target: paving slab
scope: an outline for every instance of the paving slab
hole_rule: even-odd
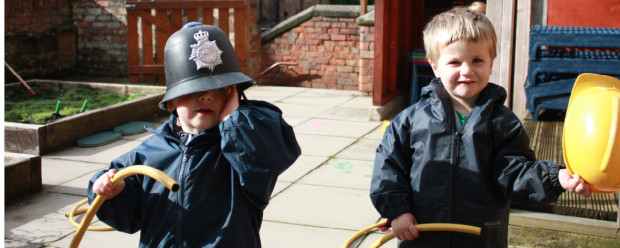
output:
[[[374,162],[376,154],[375,152],[381,141],[376,139],[360,139],[336,155],[339,158],[351,159],[372,161]]]
[[[46,186],[45,191],[56,193],[60,193],[72,195],[87,197],[87,188],[90,178],[96,173],[92,172],[94,173],[84,175],[62,183],[57,185],[51,186]]]
[[[369,111],[367,108],[347,107],[338,106],[325,111],[316,117],[327,119],[341,120],[350,121],[369,121]]]
[[[378,127],[376,128],[371,132],[367,134],[362,137],[364,139],[375,139],[381,141],[383,137],[383,133],[382,126],[383,128],[383,123],[380,123]]]
[[[65,216],[75,205],[84,199],[83,197],[64,194],[42,192],[22,200],[18,203],[5,208],[5,238],[13,240],[26,240],[30,243],[41,244],[53,242],[74,232],[75,228],[68,220]]]
[[[329,95],[333,95],[352,96],[360,96],[366,94],[356,90],[335,90],[331,89],[311,88],[306,88],[307,90],[303,92],[305,93],[318,94]]]
[[[292,97],[282,100],[283,103],[300,104],[314,106],[336,106],[344,103],[354,98],[354,95],[337,93],[338,94],[329,94],[312,91],[306,91],[295,95]]]
[[[282,110],[284,119],[292,117],[313,117],[318,115],[334,107],[330,106],[316,105],[316,106],[304,104],[299,104],[283,103],[273,103]]]
[[[118,248],[135,248],[139,246],[140,232],[132,234],[125,233],[117,231],[86,231],[80,243],[79,248],[107,248],[111,247]],[[51,243],[51,247],[69,247],[74,236],[74,234],[71,234],[55,242]]]
[[[354,108],[361,109],[368,111],[369,111],[369,106],[372,106],[372,96],[370,96],[358,95],[352,99],[340,105],[340,107]]]
[[[273,191],[271,195],[271,197],[273,197],[280,193],[289,187],[292,183],[290,182],[281,181],[277,181]]]
[[[298,183],[326,186],[357,189],[367,191],[369,190],[373,168],[374,161],[353,160],[337,158],[332,158],[326,163],[302,178]],[[366,198],[370,203],[370,197]]]
[[[114,159],[128,152],[139,145],[142,141],[121,139],[106,145],[95,147],[71,147],[64,150],[48,154],[46,157],[53,158],[60,158],[68,160],[101,163],[110,163]]]
[[[303,226],[287,223],[268,221],[264,221],[260,233],[263,248],[289,248],[293,247],[297,248],[342,247],[346,242],[355,232],[346,230],[308,226]]]
[[[296,137],[301,148],[303,155],[322,156],[332,156],[336,154],[352,143],[358,139],[347,137],[339,137],[318,135],[304,134],[296,134]]]
[[[278,177],[278,181],[292,182],[296,181],[318,167],[330,158],[327,156],[318,156],[306,155],[302,154],[289,168]]]
[[[260,86],[252,87],[245,91],[246,96],[251,100],[261,100],[266,101],[272,103],[280,102],[297,94],[308,90],[308,88],[290,87],[280,87]]]
[[[367,190],[352,189],[310,185],[300,184],[294,184],[273,198],[266,210],[264,216],[265,220],[302,225],[350,230],[359,230],[373,224],[379,219],[379,215],[371,204]]]
[[[91,175],[100,170],[108,168],[109,163],[96,163],[61,159],[44,156],[42,159],[42,184],[50,186],[60,185],[73,179],[79,177],[86,175]]]
[[[334,136],[347,137],[351,137],[355,138],[363,136],[371,131],[379,125],[377,122],[365,122],[353,121],[333,120],[327,119],[313,118],[295,127],[295,132],[301,134],[310,134]]]

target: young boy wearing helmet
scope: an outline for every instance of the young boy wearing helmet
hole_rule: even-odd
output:
[[[168,39],[165,50],[166,93],[159,106],[172,111],[170,119],[157,129],[148,129],[154,134],[133,150],[112,161],[108,170],[100,171],[93,176],[88,187],[89,201],[93,200],[97,194],[108,198],[97,213],[99,219],[120,231],[131,233],[140,231],[140,247],[261,247],[259,232],[262,221],[263,211],[267,205],[279,174],[285,170],[297,159],[301,152],[292,128],[284,121],[278,108],[266,102],[245,100],[240,101],[240,92],[252,85],[252,80],[241,72],[235,52],[226,34],[219,28],[198,23],[188,23]],[[144,164],[163,171],[179,182],[180,188],[177,192],[171,192],[152,178],[141,176],[129,177],[113,188],[109,180],[118,170],[137,164]]]
[[[520,121],[504,104],[506,92],[502,87],[488,82],[496,52],[496,36],[491,22],[482,14],[463,7],[459,7],[438,15],[429,22],[424,31],[424,41],[427,57],[437,78],[422,90],[421,100],[408,108],[394,118],[377,150],[370,192],[372,202],[381,215],[390,221],[395,235],[399,240],[399,247],[507,247],[507,231],[510,203],[514,201],[539,202],[553,202],[566,190],[589,196],[590,192],[588,185],[576,174],[571,176],[565,168],[550,161],[537,161],[534,153],[529,147],[529,139]],[[455,223],[482,227],[481,236],[460,233],[440,232],[427,232],[420,235],[416,227],[417,223]]]

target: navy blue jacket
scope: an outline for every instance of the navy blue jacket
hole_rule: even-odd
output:
[[[400,113],[387,128],[382,141],[377,149],[370,193],[372,202],[382,216],[391,220],[404,213],[412,213],[419,223],[457,223],[482,227],[482,236],[447,232],[422,232],[416,240],[399,243],[401,247],[507,247],[507,231],[510,203],[515,201],[534,202],[554,202],[563,190],[558,179],[559,166],[549,161],[536,161],[535,154],[529,147],[529,139],[519,119],[503,104],[506,98],[506,91],[500,86],[490,83],[480,94],[474,107],[462,126],[458,128],[450,98],[440,80],[436,79],[423,89],[421,100]]]
[[[254,106],[242,105],[225,121],[215,127],[195,135],[187,145],[173,135],[176,114],[156,130],[149,130],[155,133],[140,145],[126,154],[112,161],[110,167],[119,170],[128,166],[142,164],[161,170],[181,184],[178,192],[171,192],[160,183],[147,176],[132,176],[125,179],[126,187],[120,194],[104,203],[97,214],[99,219],[120,231],[131,233],[140,231],[140,247],[261,247],[259,233],[264,209],[268,203],[278,176],[296,160],[301,152],[292,128],[282,118],[279,108],[265,102],[252,101]],[[212,176],[214,166],[221,153],[228,162],[216,176]],[[101,171],[92,177],[88,188],[89,200],[93,200],[95,195],[92,191],[93,182],[106,171]],[[211,192],[208,185],[215,180],[215,186]]]

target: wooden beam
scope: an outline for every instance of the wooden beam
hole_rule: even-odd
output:
[[[532,16],[532,0],[519,0],[517,3],[516,26],[516,39],[514,53],[515,58],[514,61],[514,72],[513,85],[512,110],[519,118],[524,119],[528,116],[527,106],[527,101],[525,93],[525,85],[528,72],[529,50],[529,32],[532,21],[531,14]]]
[[[508,97],[505,103],[507,107],[511,108],[512,98],[512,78],[513,74],[514,38],[515,0],[489,0],[487,3],[487,15],[493,24],[495,29],[498,40],[498,53],[493,65],[493,73],[492,73],[489,81],[498,84],[506,89]]]
[[[381,106],[383,96],[386,91],[384,85],[387,86],[387,74],[385,70],[387,66],[387,60],[384,51],[385,44],[384,41],[385,39],[384,30],[387,20],[386,10],[392,1],[377,1],[375,4],[375,40],[374,63],[373,100],[373,106]]]

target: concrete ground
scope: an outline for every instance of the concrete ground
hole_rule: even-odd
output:
[[[368,193],[374,158],[374,152],[381,139],[381,121],[368,121],[372,98],[355,91],[326,90],[305,88],[260,86],[251,88],[246,92],[249,99],[260,99],[274,103],[282,109],[287,122],[295,128],[296,136],[302,149],[302,154],[292,167],[280,176],[270,203],[265,211],[261,235],[263,246],[267,248],[342,247],[348,239],[358,231],[379,221],[380,217],[371,204]],[[152,134],[143,133],[127,137],[103,146],[87,148],[77,146],[42,156],[43,192],[23,199],[5,207],[5,247],[68,247],[76,229],[65,216],[76,204],[85,199],[88,180],[96,171],[107,168],[109,162],[137,145]],[[87,231],[81,243],[81,247],[138,247],[139,234],[127,234],[114,231],[108,232]],[[528,232],[529,228],[511,228],[511,247],[561,247],[549,245],[549,239],[537,237],[538,229]],[[578,247],[618,247],[618,239],[606,239],[607,243],[587,243]],[[369,247],[371,243],[380,238],[381,234],[373,233],[362,242],[358,247]],[[382,247],[396,247],[396,241],[392,240]],[[103,226],[97,220],[90,226]],[[165,119],[160,119],[154,125],[159,126]],[[559,236],[552,232],[551,236]]]

